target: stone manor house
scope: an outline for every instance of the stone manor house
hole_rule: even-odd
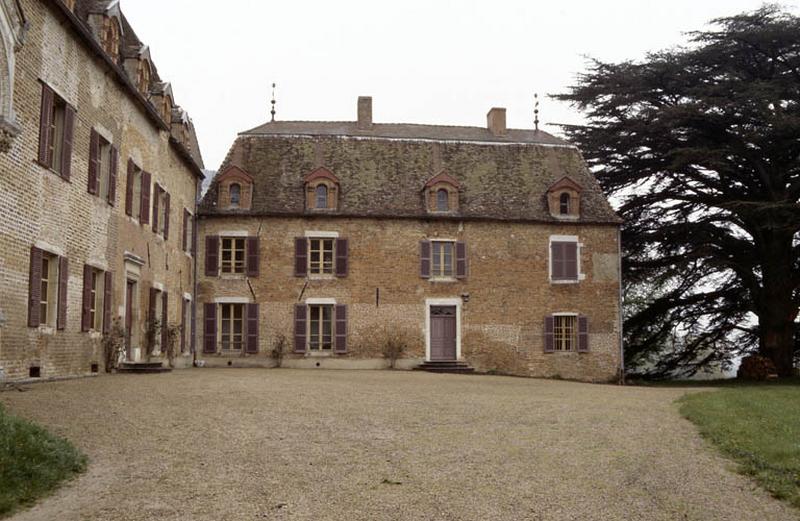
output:
[[[114,0],[0,0],[4,49],[0,93],[3,146],[0,159],[0,379],[51,378],[103,370],[103,338],[122,332],[127,361],[153,360],[164,363],[169,328],[179,330],[176,366],[275,366],[275,349],[282,349],[282,366],[314,368],[379,368],[388,365],[383,350],[388,341],[402,340],[408,347],[397,366],[460,371],[471,370],[594,381],[615,381],[622,368],[621,343],[619,221],[575,146],[537,129],[507,129],[505,108],[490,109],[485,127],[373,123],[371,97],[358,98],[356,122],[270,122],[239,134],[204,197],[198,201],[203,165],[191,119],[174,101],[169,83],[160,79],[147,47],[138,39]],[[153,322],[171,326],[154,330]]]

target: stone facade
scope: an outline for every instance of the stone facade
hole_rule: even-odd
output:
[[[181,324],[184,298],[193,299],[194,263],[190,245],[184,246],[183,228],[191,229],[202,163],[190,119],[174,102],[165,113],[163,104],[155,105],[149,88],[162,83],[146,52],[146,47],[138,40],[114,1],[79,1],[69,4],[56,0],[20,0],[19,5],[27,23],[24,40],[15,53],[13,105],[19,130],[8,151],[0,154],[0,342],[0,379],[45,378],[80,375],[103,369],[102,337],[112,332],[111,322],[125,323],[127,280],[136,281],[131,308],[133,314],[131,356],[144,356],[150,288],[155,287],[166,293],[168,323]],[[74,110],[69,176],[61,175],[40,163],[40,129],[44,85]],[[56,304],[66,323],[29,326],[33,250],[66,259],[62,301]],[[151,174],[152,189],[157,183],[169,197],[161,197],[161,231],[139,221],[136,216],[126,216],[129,161]],[[86,264],[101,274],[111,272],[109,315],[102,317],[109,326],[101,327],[99,321],[84,331]],[[95,139],[113,148],[117,164],[116,189],[102,188],[112,195],[92,194],[91,176]],[[107,54],[101,31],[94,22],[106,20],[119,28],[119,53]],[[145,60],[150,75],[143,78],[129,76],[129,60]],[[163,231],[163,202],[169,199],[169,231]],[[191,361],[187,352],[177,360],[180,365]],[[183,226],[188,212],[188,226]]]
[[[488,129],[375,125],[368,116],[371,112],[361,97],[357,111],[365,121],[353,123],[277,122],[240,134],[199,208],[198,293],[197,355],[209,365],[274,365],[273,350],[283,338],[285,367],[376,368],[388,365],[381,351],[389,336],[400,334],[410,347],[398,365],[408,369],[432,357],[432,305],[456,308],[456,357],[482,371],[602,382],[617,380],[621,368],[620,335],[619,223],[575,148],[537,131],[505,130],[497,108],[490,112]],[[423,241],[448,240],[465,248],[450,277],[425,276]],[[563,314],[580,317],[588,333],[567,350],[549,350],[545,330],[549,318]],[[311,274],[304,237],[336,240],[335,267],[329,274]],[[578,262],[573,281],[555,280],[551,249],[552,240],[575,240]],[[221,205],[229,173],[241,171],[253,179],[251,207],[231,209]],[[331,305],[332,342],[328,349],[312,348],[311,331],[319,326],[301,310],[305,306]],[[307,186],[322,171],[336,180],[338,201],[322,213],[314,206]],[[561,190],[566,175],[572,195],[581,200],[564,216],[551,207],[550,187]],[[240,273],[220,273],[221,257],[237,237],[242,247]],[[456,197],[444,211],[438,211],[430,188],[446,187]],[[224,326],[219,310],[228,305],[243,305],[238,324]],[[241,343],[231,350],[222,327],[241,332]],[[339,330],[339,306],[346,310]],[[340,271],[340,253],[346,265]]]

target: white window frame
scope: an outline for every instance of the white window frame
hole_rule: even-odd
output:
[[[243,353],[246,347],[247,335],[247,300],[243,301],[237,298],[226,302],[220,302],[217,298],[215,301],[217,308],[217,336],[216,340],[219,353],[227,354],[232,353]],[[223,349],[223,333],[222,329],[223,319],[223,306],[231,306],[231,313],[233,313],[233,306],[241,306],[241,323],[242,321],[240,349]],[[231,329],[230,333],[231,337],[231,344],[233,344],[233,318],[231,318]]]
[[[424,308],[425,318],[424,316],[425,330],[425,360],[430,361],[431,346],[430,345],[430,308],[436,306],[456,306],[456,360],[461,360],[462,318],[461,320],[462,310],[462,298],[430,298],[425,300]]]
[[[581,257],[582,249],[584,245],[576,235],[550,235],[547,247],[548,263],[548,279],[551,284],[577,284],[586,279],[586,275],[582,272]],[[552,246],[552,242],[573,242],[577,244],[576,252],[577,266],[577,280],[554,280],[552,274],[553,269]]]
[[[60,273],[60,256],[48,250],[42,250],[42,261],[47,257],[48,265],[47,276],[46,280],[44,270],[42,270],[41,277],[42,281],[47,280],[47,299],[43,301],[41,291],[41,281],[40,283],[40,298],[38,303],[40,315],[40,329],[51,330],[56,329],[58,317]],[[46,317],[41,314],[41,306],[44,301],[46,309]]]
[[[221,276],[234,277],[242,277],[246,275],[247,269],[247,235],[221,235],[219,237],[219,273]],[[242,241],[242,250],[243,254],[242,261],[242,269],[239,273],[235,269],[235,253],[236,249],[234,246],[235,242],[232,242],[231,255],[231,271],[225,271],[223,259],[224,244],[225,240],[238,241]]]
[[[103,328],[103,319],[105,288],[105,271],[90,264],[92,271],[92,276],[96,282],[95,287],[91,289],[93,296],[90,312],[94,314],[94,318],[91,322],[90,328],[90,332],[102,332]]]
[[[434,281],[452,281],[456,280],[457,271],[456,246],[457,240],[448,238],[437,238],[429,239],[430,247],[430,276],[429,280]],[[434,243],[451,243],[452,247],[451,262],[452,266],[451,275],[437,274],[434,271]]]
[[[561,312],[557,313],[552,313],[553,321],[553,353],[577,353],[580,340],[579,337],[579,313],[571,312]],[[557,343],[556,332],[556,319],[559,317],[573,317],[575,320],[573,349],[567,350],[560,350],[556,348]]]

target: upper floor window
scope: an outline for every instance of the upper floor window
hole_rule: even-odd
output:
[[[223,237],[221,240],[221,272],[231,274],[243,274],[245,271],[245,237]]]
[[[570,214],[570,200],[571,198],[569,193],[565,192],[560,195],[559,202],[559,213],[562,215],[566,215]]]
[[[104,51],[111,56],[116,63],[119,54],[120,32],[119,23],[115,17],[105,17],[103,21],[102,46]]]
[[[49,168],[68,180],[71,174],[71,163],[75,110],[51,89],[48,85],[43,85],[40,126],[39,161],[42,165]]]
[[[91,129],[90,138],[89,170],[88,181],[88,192],[104,199],[111,205],[115,205],[115,196],[117,177],[117,171],[118,153],[116,148],[104,137],[98,133],[95,129]]]
[[[333,274],[334,266],[334,239],[322,238],[311,238],[309,241],[309,273],[318,275],[327,274]]]
[[[324,209],[328,208],[328,189],[326,185],[321,184],[316,187],[315,194],[315,208],[320,209]]]
[[[421,278],[442,279],[464,279],[467,275],[467,258],[466,243],[462,241],[444,240],[425,240],[420,242],[420,274]]]
[[[550,278],[552,282],[578,282],[581,278],[579,264],[579,247],[578,238],[573,236],[552,236],[550,242]]]
[[[349,262],[348,258],[349,252],[348,239],[336,237],[324,232],[317,232],[320,236],[295,237],[295,276],[304,277],[308,275],[315,276],[326,276],[347,277]]]
[[[233,183],[229,185],[230,207],[234,208],[238,208],[240,206],[241,196],[241,185],[237,183]]]
[[[449,210],[449,195],[447,190],[441,187],[437,192],[436,210],[441,212],[445,212]]]

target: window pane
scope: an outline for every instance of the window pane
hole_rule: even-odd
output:
[[[331,319],[332,313],[332,306],[324,306],[321,308],[322,312],[322,349],[331,349],[332,345],[332,323]]]
[[[447,190],[443,189],[439,189],[437,192],[437,211],[449,211],[449,195]]]
[[[453,252],[453,243],[443,243],[443,248],[444,252],[443,259],[443,268],[444,266],[443,275],[446,276],[453,276],[453,260],[452,256]]]
[[[441,249],[442,243],[438,242],[432,242],[432,276],[440,276],[442,272],[442,268]]]
[[[326,185],[320,185],[316,187],[315,196],[316,194],[315,208],[327,208],[328,205],[327,202],[328,191]]]

